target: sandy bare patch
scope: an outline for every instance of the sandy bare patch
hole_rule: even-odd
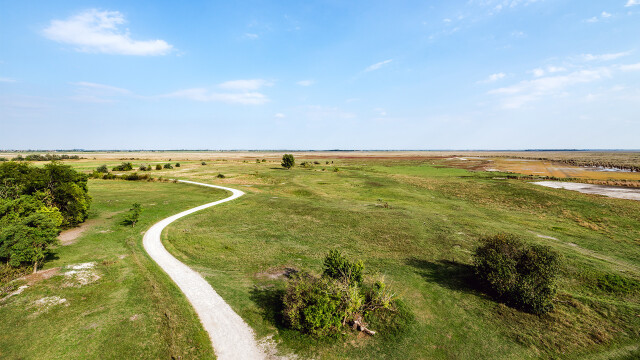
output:
[[[30,274],[22,277],[17,280],[26,280],[28,285],[32,285],[40,281],[48,279],[58,274],[60,270],[60,266],[55,268],[45,270],[41,270],[35,273]]]
[[[129,319],[131,321],[135,321],[139,319],[144,315],[141,314],[136,314],[132,315]]]
[[[80,264],[67,266],[66,269],[71,269],[64,273],[66,280],[62,287],[81,287],[90,283],[92,283],[100,279],[101,277],[94,268],[95,268],[95,262],[89,262]]]
[[[37,315],[49,311],[53,307],[59,305],[63,305],[68,306],[69,304],[67,301],[67,299],[56,296],[49,296],[36,300],[32,305],[36,310],[33,315]]]
[[[283,278],[288,278],[299,271],[295,269],[287,267],[281,268],[282,267],[271,269],[265,272],[256,273],[255,276],[261,278],[265,278],[273,280]]]
[[[640,189],[634,188],[609,186],[580,183],[553,181],[539,181],[532,184],[558,189],[563,189],[581,192],[581,193],[601,195],[614,198],[633,200],[640,201]]]
[[[22,285],[16,290],[10,293],[6,296],[1,299],[0,301],[4,302],[6,300],[13,296],[21,294],[25,289],[29,287],[28,285]]]
[[[97,224],[101,222],[101,219],[92,219],[86,221],[79,226],[74,228],[69,229],[61,232],[58,238],[63,246],[72,244],[76,242],[77,238],[81,236],[86,230]]]

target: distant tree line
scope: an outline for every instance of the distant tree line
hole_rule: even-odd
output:
[[[0,164],[0,261],[12,267],[30,264],[35,272],[47,255],[51,245],[57,243],[57,236],[62,228],[74,226],[84,221],[87,217],[91,200],[87,188],[87,175],[74,171],[70,166],[53,162],[42,167],[36,167],[28,164],[11,161]]]
[[[82,159],[77,155],[70,155],[62,154],[64,155],[50,154],[30,154],[23,157],[23,156],[19,154],[11,160],[16,161],[48,161],[71,160],[75,160]],[[0,161],[7,161],[7,158],[0,158]]]

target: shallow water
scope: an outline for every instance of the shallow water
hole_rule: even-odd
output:
[[[569,182],[553,181],[540,181],[538,182],[533,182],[534,184],[552,188],[570,190],[588,194],[594,194],[606,196],[608,197],[624,199],[640,201],[640,189],[636,188],[612,186],[589,184]]]

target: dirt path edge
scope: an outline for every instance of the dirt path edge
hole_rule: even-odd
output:
[[[215,353],[218,359],[265,359],[266,355],[256,341],[254,332],[215,291],[201,275],[184,264],[171,255],[161,243],[161,234],[163,229],[175,220],[198,211],[233,200],[245,194],[242,191],[225,187],[183,180],[178,180],[178,182],[221,189],[231,192],[232,195],[224,199],[190,209],[164,219],[153,225],[145,234],[143,238],[143,246],[152,259],[163,269],[178,286],[185,295],[194,308],[204,328],[208,332]]]

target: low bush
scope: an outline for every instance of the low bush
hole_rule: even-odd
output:
[[[164,164],[163,168],[166,169],[173,169],[173,166],[169,163],[165,164]]]
[[[129,171],[133,169],[133,166],[131,162],[123,162],[123,163],[112,168],[113,171]]]
[[[287,169],[289,169],[294,166],[295,166],[295,159],[293,155],[291,154],[284,154],[282,158],[281,165],[283,167]]]
[[[325,258],[323,275],[319,277],[303,272],[297,273],[288,284],[283,300],[283,316],[286,324],[291,328],[316,337],[337,337],[346,333],[350,328],[359,330],[372,335],[377,333],[367,328],[369,323],[375,323],[378,329],[389,333],[402,330],[413,320],[413,315],[387,287],[382,279],[370,284],[365,282],[362,275],[364,268],[362,261],[351,261],[334,249]]]
[[[176,163],[175,166],[176,167],[180,167],[181,166],[180,163]]]
[[[129,225],[133,227],[136,225],[139,220],[140,215],[142,211],[142,206],[138,203],[134,203],[127,214],[125,216],[122,222],[123,225]]]
[[[634,279],[629,278],[625,277],[615,274],[607,274],[598,277],[596,281],[596,285],[599,289],[609,293],[628,294],[640,290],[640,282]]]
[[[104,165],[102,165],[96,168],[96,172],[101,173],[108,173],[108,169],[106,164]]]
[[[225,175],[221,173],[220,173],[215,177],[220,178],[225,178]]]
[[[162,166],[159,164],[158,163],[155,167],[156,170],[162,170]]]
[[[201,164],[202,165],[204,165],[202,166],[206,165],[206,162],[202,161]]]
[[[560,269],[560,255],[548,247],[536,245],[526,246],[515,235],[499,234],[481,239],[481,244],[474,253],[475,272],[481,283],[489,293],[509,305],[534,314],[543,314],[553,309],[552,301],[556,293],[556,278]]]

